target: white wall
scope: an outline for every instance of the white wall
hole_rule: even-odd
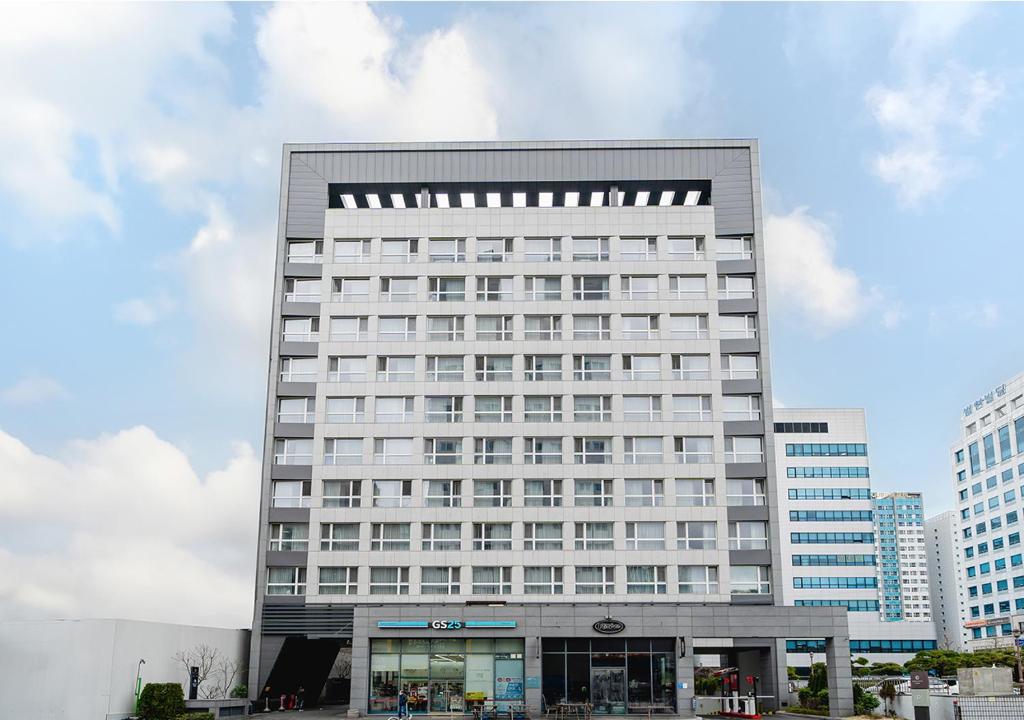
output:
[[[247,668],[249,631],[121,620],[57,620],[57,621],[0,622],[0,696],[3,700],[3,716],[23,720],[98,720],[124,718],[133,711],[136,670],[140,658],[147,660],[142,669],[142,682],[179,682],[187,689],[187,672],[172,658],[180,651],[188,651],[200,644],[205,644]]]

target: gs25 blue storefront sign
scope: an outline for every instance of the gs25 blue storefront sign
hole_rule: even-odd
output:
[[[444,620],[381,620],[377,622],[378,629],[425,629],[445,631],[469,629],[513,629],[517,627],[517,621],[511,620],[479,620],[448,619]]]

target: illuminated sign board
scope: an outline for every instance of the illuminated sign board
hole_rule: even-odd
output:
[[[378,629],[420,629],[443,630],[481,629],[513,629],[517,627],[517,620],[478,620],[446,619],[444,620],[382,620],[377,622]]]

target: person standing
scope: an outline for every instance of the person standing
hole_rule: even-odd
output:
[[[398,717],[403,718],[408,716],[408,697],[406,688],[402,687],[399,692],[398,699]]]
[[[297,708],[300,712],[304,710],[305,696],[305,691],[304,686],[300,685],[297,691]]]

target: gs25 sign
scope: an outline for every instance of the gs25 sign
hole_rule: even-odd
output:
[[[430,622],[430,628],[437,630],[455,630],[462,629],[465,623],[461,620],[434,620]]]

